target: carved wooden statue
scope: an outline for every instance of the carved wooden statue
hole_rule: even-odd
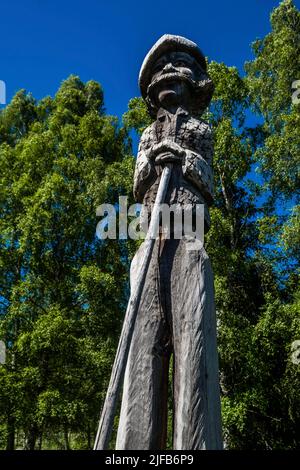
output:
[[[222,449],[221,424],[213,276],[209,259],[203,246],[197,250],[188,249],[189,238],[176,239],[172,236],[168,239],[159,236],[156,240],[141,297],[126,368],[116,449],[165,449],[167,433],[167,400],[170,357],[173,353],[173,450]],[[199,117],[209,103],[213,90],[213,84],[207,74],[205,58],[195,43],[179,36],[163,35],[145,57],[141,70],[139,80],[142,95],[156,121],[144,131],[140,142],[134,180],[134,194],[137,201],[144,203],[151,213],[162,171],[165,165],[172,163],[172,170],[165,201],[169,204],[191,205],[204,204],[205,231],[209,229],[210,223],[208,207],[213,202],[212,185],[213,181],[212,168],[213,147],[210,126]],[[144,252],[145,242],[136,253],[131,266],[131,290],[135,290]]]

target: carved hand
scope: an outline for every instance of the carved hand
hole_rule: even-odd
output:
[[[171,162],[176,163],[180,163],[185,156],[185,150],[179,145],[177,143],[167,139],[166,139],[159,143],[160,144],[155,144],[150,151],[149,157],[152,161],[154,160],[156,165]]]

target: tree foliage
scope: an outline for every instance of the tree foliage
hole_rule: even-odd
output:
[[[96,239],[96,207],[104,202],[115,202],[115,193],[128,192],[134,164],[130,152],[130,144],[125,130],[119,127],[117,119],[104,114],[102,88],[95,82],[82,83],[77,77],[70,77],[62,85],[54,99],[48,98],[38,102],[21,90],[0,115],[1,142],[0,151],[1,181],[0,255],[1,273],[1,336],[6,342],[9,358],[6,365],[0,368],[1,386],[2,445],[12,448],[15,430],[24,433],[24,447],[34,448],[38,439],[47,438],[47,432],[62,433],[64,448],[70,448],[69,435],[70,431],[81,433],[81,445],[91,447],[99,411],[109,374],[127,295],[128,247],[109,240],[101,241]]]
[[[262,40],[257,40],[253,46],[255,57],[253,61],[246,64],[246,75],[242,78],[235,67],[228,67],[223,63],[209,62],[209,72],[215,84],[213,100],[206,116],[214,130],[215,149],[214,158],[215,200],[211,212],[212,225],[206,240],[207,249],[213,262],[218,320],[218,336],[221,376],[222,411],[225,443],[227,448],[240,449],[290,449],[299,447],[300,438],[299,433],[299,365],[292,361],[291,347],[300,337],[298,276],[299,272],[299,122],[299,105],[292,103],[292,83],[300,77],[299,57],[300,15],[291,1],[286,0],[271,15],[272,31]],[[130,104],[124,121],[140,133],[148,123],[146,109],[141,100],[135,98]],[[254,118],[248,124],[250,112],[259,114],[260,122],[256,124]]]
[[[0,114],[0,226],[0,337],[5,340],[8,352],[6,366],[0,366],[0,446],[10,448],[16,445],[31,448],[91,448],[128,296],[128,267],[136,245],[132,242],[100,241],[95,238],[96,207],[103,202],[116,204],[119,195],[131,195],[134,162],[129,135],[133,129],[140,134],[151,121],[144,102],[139,98],[132,99],[120,125],[117,119],[105,114],[102,88],[95,82],[82,83],[77,77],[71,77],[62,84],[55,98],[48,97],[38,102],[22,89]],[[300,340],[299,239],[299,104],[292,102],[292,83],[300,78],[300,14],[291,0],[285,0],[271,13],[271,33],[253,44],[254,60],[245,64],[246,75],[242,77],[236,68],[212,61],[208,70],[215,84],[213,101],[205,117],[214,129],[215,151],[214,159],[215,199],[211,212],[212,226],[207,236],[206,245],[214,267],[217,311],[223,424],[226,447],[234,449],[296,449],[300,443],[299,364],[292,353],[295,342]],[[259,118],[259,124],[253,119],[255,113]]]

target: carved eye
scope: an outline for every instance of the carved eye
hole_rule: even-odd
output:
[[[158,62],[157,62],[154,66],[152,70],[152,73],[155,74],[159,72],[163,69],[166,64],[167,63],[163,60],[162,60]]]
[[[153,69],[153,73],[155,74],[161,70],[162,66],[160,65],[156,65]]]
[[[173,64],[177,67],[187,67],[187,65],[184,61],[180,60],[181,61],[177,61]]]

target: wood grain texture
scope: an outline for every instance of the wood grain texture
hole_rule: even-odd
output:
[[[206,449],[222,449],[221,420],[213,276],[209,259],[202,244],[196,249],[191,246],[191,241],[184,230],[182,239],[166,239],[161,235],[155,240],[152,232],[159,219],[157,202],[164,200],[167,204],[196,209],[197,204],[204,205],[203,225],[206,232],[210,226],[209,207],[213,201],[213,139],[209,125],[198,117],[211,100],[213,85],[207,74],[204,56],[195,43],[179,36],[164,35],[153,47],[147,55],[141,69],[140,80],[141,91],[150,112],[157,120],[142,133],[136,164],[133,190],[136,201],[144,203],[140,222],[146,227],[151,219],[147,240],[141,245],[132,262],[130,276],[131,294],[109,388],[101,417],[95,448],[102,449],[107,447],[113,419],[117,397],[127,360],[116,448],[122,450],[143,449],[147,450],[164,449],[166,444],[167,428],[167,400],[169,365],[170,357],[173,353],[173,448],[177,450]],[[169,164],[173,166],[171,174],[168,185],[163,184]],[[162,186],[165,192],[161,198]],[[175,231],[170,227],[169,234]]]
[[[100,419],[94,446],[94,450],[103,450],[108,448],[118,398],[123,379],[132,336],[142,294],[149,265],[151,258],[155,240],[151,235],[155,233],[159,217],[159,205],[164,202],[171,173],[171,165],[165,167],[160,182],[156,198],[156,203],[154,208],[147,238],[144,244],[145,248],[143,252],[143,256],[139,264],[139,282],[134,290],[132,289],[123,325],[121,334],[108,388]]]

